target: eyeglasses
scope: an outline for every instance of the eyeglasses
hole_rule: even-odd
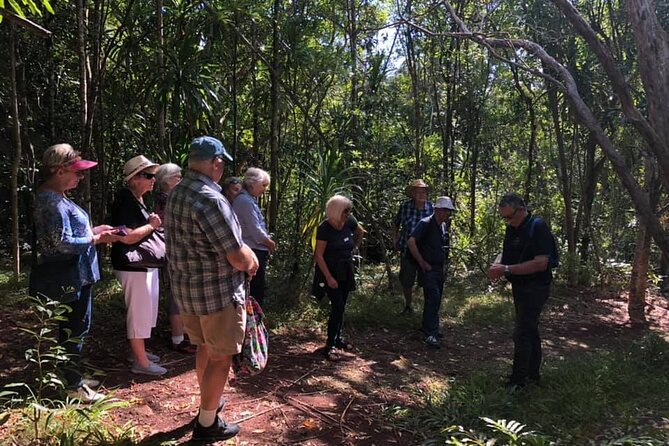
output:
[[[148,180],[155,179],[156,174],[145,172],[140,172],[138,175]]]
[[[519,209],[520,208],[515,208],[513,212],[511,214],[507,215],[502,215],[502,217],[505,221],[509,221],[515,216]]]

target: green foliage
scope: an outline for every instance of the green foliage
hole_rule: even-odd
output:
[[[425,405],[418,410],[404,412],[396,411],[394,416],[412,430],[423,433],[426,445],[441,444],[488,444],[494,441],[504,444],[542,444],[565,445],[580,444],[633,445],[658,445],[669,440],[669,432],[662,425],[667,408],[665,396],[669,388],[669,343],[658,335],[649,335],[643,340],[611,352],[596,352],[547,364],[541,387],[531,385],[515,393],[508,393],[489,372],[479,372],[461,381],[450,381],[445,389],[421,394]],[[516,421],[508,422],[502,420],[522,420],[522,424]],[[527,431],[524,426],[531,426],[532,431]]]
[[[12,430],[13,440],[18,444],[43,444],[63,446],[126,444],[133,435],[133,431],[130,425],[119,427],[109,423],[109,412],[121,407],[127,407],[127,403],[108,398],[83,407],[69,398],[61,399],[64,392],[64,384],[59,371],[70,359],[64,348],[58,342],[57,334],[54,329],[60,321],[64,320],[72,308],[43,296],[25,298],[33,312],[35,324],[19,328],[33,339],[34,346],[25,351],[26,362],[32,365],[35,377],[32,382],[17,382],[6,384],[0,392],[0,399],[6,412],[12,410],[19,414],[16,428]],[[66,342],[77,342],[73,337]]]

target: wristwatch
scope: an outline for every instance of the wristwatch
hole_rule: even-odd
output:
[[[508,265],[504,265],[504,275],[507,276],[511,274],[510,270],[510,266]]]

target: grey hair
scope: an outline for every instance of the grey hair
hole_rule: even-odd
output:
[[[172,163],[168,163],[160,165],[156,172],[156,181],[158,185],[161,189],[167,180],[181,173],[182,169],[179,165]]]
[[[339,218],[344,210],[352,207],[352,201],[347,197],[343,195],[336,194],[329,199],[326,204],[326,209],[325,211],[327,219],[334,219]]]
[[[509,206],[515,209],[520,209],[526,207],[524,200],[516,193],[511,192],[504,195],[501,199],[499,203],[499,207],[504,207]]]
[[[254,167],[252,167],[246,170],[242,183],[245,189],[248,189],[251,185],[259,183],[269,182],[271,181],[270,176],[267,172],[262,169]]]

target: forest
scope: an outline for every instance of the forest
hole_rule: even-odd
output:
[[[269,171],[273,181],[259,203],[277,243],[268,271],[269,326],[281,349],[276,361],[284,367],[276,381],[241,383],[236,397],[244,408],[256,392],[272,394],[263,407],[237,412],[237,419],[249,418],[247,444],[483,444],[492,437],[504,444],[667,444],[669,407],[661,397],[669,388],[669,360],[667,305],[669,260],[669,3],[665,0],[398,0],[197,1],[193,0],[0,0],[0,164],[1,292],[7,304],[2,316],[24,340],[0,353],[8,372],[0,373],[0,384],[16,383],[19,369],[39,374],[22,353],[41,336],[25,332],[35,315],[25,302],[33,239],[32,207],[41,155],[50,145],[66,141],[98,165],[75,192],[75,200],[89,210],[94,222],[106,222],[113,194],[122,184],[124,162],[141,153],[155,162],[185,165],[190,141],[201,134],[219,137],[235,160],[225,166],[225,176],[241,176],[249,166]],[[363,283],[345,324],[361,340],[358,355],[345,366],[351,373],[373,367],[362,361],[366,345],[378,363],[389,350],[422,377],[381,378],[342,393],[334,416],[307,410],[288,390],[317,391],[331,368],[318,377],[301,377],[312,367],[287,357],[296,345],[308,350],[328,310],[308,296],[313,265],[312,239],[329,197],[339,192],[353,199],[353,212],[366,230],[358,272]],[[524,400],[495,392],[490,378],[510,356],[512,320],[508,288],[485,281],[485,270],[501,249],[505,226],[497,210],[501,195],[516,191],[553,230],[561,256],[546,329],[552,346],[545,358],[554,381]],[[455,339],[446,356],[410,358],[416,346],[404,345],[402,333],[414,330],[419,318],[398,318],[402,294],[397,279],[398,259],[391,246],[392,222],[409,183],[419,177],[430,185],[430,198],[449,195],[457,207],[450,226],[450,260],[441,319]],[[132,408],[110,405],[88,412],[88,440],[59,426],[77,444],[161,444],[181,437],[159,437]],[[3,406],[0,432],[6,432],[25,409],[33,427],[5,437],[19,445],[29,436],[50,445],[41,435],[48,426],[24,393]],[[118,284],[108,272],[99,288],[95,322],[116,319],[123,311]],[[296,421],[305,435],[296,437],[283,429],[281,441],[269,440],[273,424],[262,417],[272,404],[282,405],[287,426]],[[99,357],[116,354],[113,327],[95,327]],[[115,364],[105,371],[121,399],[134,396]],[[489,344],[485,351],[462,347],[482,333]],[[160,430],[171,430],[167,413],[154,408]],[[150,399],[152,381],[141,381],[135,390]],[[356,407],[376,387],[382,389],[368,405]],[[388,427],[357,436],[373,421]],[[109,272],[108,252],[101,247],[102,267]],[[379,365],[376,377],[393,374]],[[179,362],[186,374],[193,366]]]

